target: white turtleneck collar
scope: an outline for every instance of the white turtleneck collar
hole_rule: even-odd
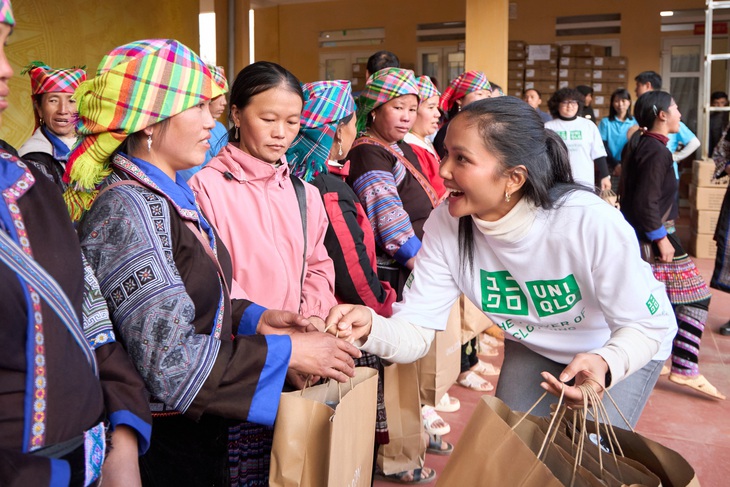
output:
[[[528,202],[525,198],[520,198],[516,205],[504,216],[498,220],[491,222],[482,220],[472,214],[472,218],[478,230],[485,235],[498,239],[507,243],[517,242],[528,234],[535,220],[537,213],[537,209],[533,204]]]

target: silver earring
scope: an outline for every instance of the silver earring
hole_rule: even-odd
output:
[[[239,139],[239,127],[237,126],[235,126],[235,132],[234,139],[237,140]]]
[[[149,134],[147,140],[147,146],[148,152],[151,152],[152,142],[152,134]]]
[[[511,196],[511,194],[510,193],[506,191],[505,194],[505,200],[506,202],[510,202]]]
[[[344,155],[343,154],[342,146],[341,142],[338,142],[339,146],[338,154],[340,157]]]

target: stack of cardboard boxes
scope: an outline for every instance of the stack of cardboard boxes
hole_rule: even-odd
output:
[[[512,96],[521,97],[524,90],[526,59],[526,53],[525,49],[526,45],[524,41],[509,41],[508,52],[508,83],[507,94]]]
[[[715,228],[717,224],[722,203],[728,184],[728,176],[717,180],[711,179],[716,166],[712,160],[694,160],[692,174],[692,183],[689,189],[691,235],[689,253],[698,258],[714,258],[716,254],[716,245],[713,239]]]
[[[525,75],[525,90],[530,89],[534,89],[540,92],[542,101],[540,108],[542,110],[547,111],[547,102],[552,95],[557,90],[558,60],[559,46],[555,44],[548,44],[544,45],[531,45],[526,47],[527,51],[527,55]]]
[[[551,44],[537,44],[527,45],[521,41],[510,41],[508,60],[508,94],[521,97],[525,90],[534,88],[540,92],[543,102],[541,109],[547,110],[547,101],[557,89],[582,85],[592,86],[594,90],[593,105],[597,118],[602,118],[608,115],[611,94],[618,88],[626,88],[628,84],[627,58],[619,56],[605,56],[606,50],[605,46],[583,44],[559,45]]]

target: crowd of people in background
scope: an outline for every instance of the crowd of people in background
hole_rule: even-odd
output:
[[[389,442],[388,418],[400,413],[386,409],[384,368],[414,363],[427,353],[437,331],[444,330],[452,305],[468,300],[497,325],[462,344],[457,385],[482,393],[493,390],[512,410],[527,411],[545,390],[575,406],[583,400],[578,385],[591,385],[599,395],[610,386],[617,406],[607,404],[612,421],[621,426],[619,409],[634,426],[669,357],[668,379],[718,399],[726,398],[699,372],[699,349],[710,302],[710,290],[676,237],[678,162],[696,151],[699,141],[680,120],[679,109],[655,72],[636,76],[636,104],[624,87],[611,94],[609,116],[597,121],[590,86],[564,87],[550,96],[544,113],[541,92],[528,88],[521,99],[507,95],[480,70],[466,71],[440,89],[432,78],[402,68],[396,54],[382,50],[369,58],[365,88],[356,94],[347,80],[301,82],[283,66],[267,61],[252,63],[229,80],[221,67],[206,65],[195,52],[172,38],[132,41],[104,55],[92,77],[82,68],[59,69],[32,59],[20,74],[29,76],[33,100],[32,135],[16,151],[5,142],[0,150],[0,245],[4,350],[0,394],[0,485],[89,485],[108,485],[268,485],[273,432],[281,393],[321,379],[345,382],[359,365],[379,371],[374,452]],[[418,411],[426,448],[411,460],[420,466],[393,473],[373,464],[374,478],[403,484],[432,482],[436,472],[425,464],[425,452],[448,455],[454,446],[441,437],[451,429],[440,413],[457,411],[460,401],[446,394]],[[17,26],[8,0],[0,0],[0,97],[14,74],[5,54],[5,42]],[[711,285],[730,292],[729,226],[718,227],[718,264]],[[728,141],[726,111],[712,118],[711,145],[723,150]],[[503,345],[506,357],[501,369],[480,359]],[[600,194],[614,190],[621,197],[621,212],[602,201]],[[730,150],[718,163],[717,177],[729,172]],[[560,289],[560,307],[544,295],[546,288]],[[726,93],[714,93],[713,104],[728,106]],[[533,413],[550,414],[550,400]],[[722,210],[730,221],[730,196]]]

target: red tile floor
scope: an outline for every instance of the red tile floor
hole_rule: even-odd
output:
[[[650,398],[637,427],[637,431],[680,453],[694,468],[703,487],[717,487],[730,485],[730,400],[719,401],[668,381],[667,377],[661,377]],[[700,370],[717,389],[730,398],[730,336],[723,336],[718,333],[718,328],[730,319],[730,295],[713,289],[713,294],[708,322],[703,336],[700,359]],[[482,394],[454,385],[448,393],[461,400],[461,409],[454,413],[440,413],[451,426],[451,432],[443,437],[448,441],[456,444]],[[427,454],[425,465],[436,470],[437,475],[443,470],[449,457]],[[712,274],[714,259],[694,259],[702,274],[708,281]],[[481,359],[497,365],[501,365],[501,356]],[[679,225],[678,232],[683,237],[689,233],[687,225]],[[395,484],[376,480],[374,487],[387,487]],[[488,377],[495,384],[498,377]]]

